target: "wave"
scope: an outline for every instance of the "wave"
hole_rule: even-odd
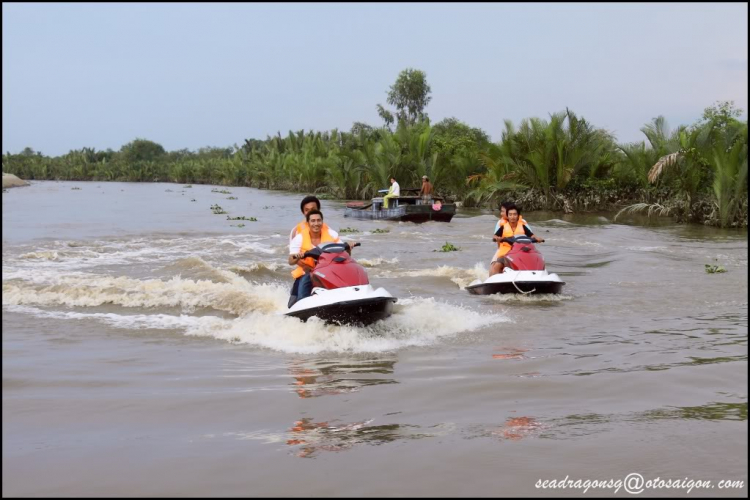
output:
[[[115,277],[88,274],[45,276],[42,281],[24,280],[12,280],[3,282],[3,305],[92,307],[110,304],[133,308],[177,307],[189,312],[201,307],[211,308],[238,315],[251,311],[274,311],[287,301],[288,287],[277,284],[254,284],[229,271],[211,268],[203,270],[219,282],[203,279],[189,279],[177,276],[167,280],[152,279],[142,280],[121,276]]]
[[[570,300],[574,300],[572,296],[561,294],[526,294],[515,293],[511,294],[496,294],[485,296],[483,296],[497,302],[506,303],[514,302],[527,303],[550,302],[558,302]]]
[[[328,325],[314,317],[305,322],[282,315],[286,310],[286,291],[272,288],[265,289],[270,307],[260,307],[244,302],[244,306],[249,308],[233,320],[214,316],[195,316],[191,315],[92,313],[73,311],[50,311],[27,305],[4,304],[6,311],[65,320],[95,320],[114,327],[128,329],[161,329],[181,331],[186,336],[210,337],[235,344],[244,344],[283,352],[309,354],[324,352],[347,352],[354,353],[394,351],[405,347],[434,345],[443,338],[477,330],[490,325],[512,321],[503,313],[481,313],[459,306],[438,302],[431,298],[412,298],[399,300],[391,317],[367,327]],[[194,304],[202,303],[215,309],[238,309],[240,304],[230,308],[213,303],[205,304],[206,292],[197,292],[195,299],[180,302]],[[151,306],[166,305],[171,302],[152,298],[146,302]],[[38,306],[45,306],[48,300],[37,300]],[[145,302],[141,299],[136,299],[128,305]],[[82,301],[72,301],[78,306]]]
[[[470,269],[459,268],[445,265],[434,268],[429,268],[406,271],[394,271],[386,270],[383,277],[393,278],[396,277],[433,277],[448,278],[457,285],[461,289],[463,289],[477,279],[484,280],[488,277],[489,271],[488,267],[481,263],[476,263],[474,267]]]
[[[390,265],[394,265],[399,262],[397,257],[389,259],[381,257],[369,259],[356,259],[358,263],[364,267],[369,268],[376,267],[380,266],[384,264]]]

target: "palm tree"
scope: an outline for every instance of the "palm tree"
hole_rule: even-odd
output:
[[[712,150],[711,165],[714,171],[713,191],[716,197],[716,203],[719,214],[720,227],[727,227],[733,222],[743,197],[747,198],[747,125],[744,124],[744,140],[737,140],[728,150],[722,145],[715,145]]]

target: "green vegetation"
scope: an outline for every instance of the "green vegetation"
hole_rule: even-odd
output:
[[[372,231],[372,234],[385,234],[390,232],[390,229],[381,229],[379,228]]]
[[[707,107],[700,121],[671,130],[662,116],[641,127],[644,141],[620,145],[614,135],[566,109],[544,118],[530,117],[516,124],[506,119],[501,139],[493,143],[485,132],[451,117],[433,124],[426,113],[432,93],[424,71],[409,69],[402,71],[386,95],[390,111],[376,104],[382,125],[355,122],[350,131],[300,131],[259,139],[246,139],[242,146],[166,152],[160,144],[137,138],[117,151],[82,148],[58,157],[48,157],[27,147],[20,153],[3,155],[3,171],[27,179],[172,182],[183,184],[213,184],[314,193],[321,199],[370,199],[389,185],[388,176],[395,175],[403,188],[419,186],[422,175],[428,175],[439,194],[463,202],[465,206],[497,206],[498,200],[513,199],[527,211],[544,209],[568,212],[616,210],[620,217],[634,213],[675,217],[676,221],[703,223],[726,227],[746,227],[748,210],[747,171],[748,122],[738,120],[742,113],[730,100]],[[231,195],[227,189],[212,191]]]
[[[453,245],[452,243],[446,242],[442,247],[440,250],[435,250],[433,251],[445,252],[458,251],[461,249],[460,248]]]
[[[215,204],[210,207],[214,214],[226,214],[227,212],[223,210],[223,208],[217,204]]]
[[[342,228],[337,231],[341,234],[342,233],[358,233],[359,231],[359,230],[354,228],[346,227],[347,228]]]
[[[242,216],[232,217],[228,216],[227,219],[228,220],[241,220],[252,221],[256,221],[258,220],[254,217],[249,217]]]
[[[229,200],[237,200],[238,198],[231,196],[226,198]]]
[[[705,269],[706,273],[712,274],[715,273],[722,273],[726,272],[726,269],[721,266],[717,265],[705,264]]]

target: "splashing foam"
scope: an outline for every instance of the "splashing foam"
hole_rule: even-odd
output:
[[[433,344],[443,337],[474,330],[496,323],[511,322],[507,316],[499,314],[483,314],[461,307],[438,302],[431,298],[401,299],[394,307],[394,314],[387,319],[365,328],[349,326],[327,325],[315,317],[304,323],[297,319],[283,316],[284,308],[276,314],[266,314],[259,312],[252,312],[235,320],[228,328],[217,329],[214,325],[198,325],[185,334],[212,337],[236,343],[244,343],[284,352],[308,354],[323,352],[386,352],[409,346],[424,346]]]
[[[40,251],[38,252],[33,252],[25,253],[19,256],[20,259],[29,259],[50,260],[55,261],[59,259],[59,255],[57,251]]]
[[[202,316],[155,314],[126,314],[49,311],[25,305],[18,305],[22,294],[15,290],[3,291],[4,307],[8,311],[64,320],[96,320],[118,328],[183,330],[184,335],[210,337],[234,343],[247,344],[283,352],[309,354],[324,352],[383,352],[397,350],[404,347],[433,345],[442,338],[512,320],[502,314],[482,314],[463,307],[437,302],[431,298],[402,299],[396,304],[392,317],[365,328],[349,326],[327,325],[315,317],[304,323],[297,319],[284,316],[287,289],[265,285],[254,286],[257,290],[254,296],[230,302],[207,283],[188,283],[178,279],[167,282],[144,282],[139,285],[152,288],[148,294],[133,288],[132,280],[118,278],[97,285],[86,301],[80,299],[75,291],[66,296],[63,291],[40,293],[29,290],[25,303],[33,302],[37,305],[98,305],[109,301],[128,307],[151,307],[167,305],[201,305],[221,310],[236,311],[241,305],[246,308],[237,319],[226,319],[213,316]],[[128,285],[127,291],[101,296],[105,285]],[[179,297],[175,297],[175,289],[179,289]],[[228,285],[213,285],[221,288]]]

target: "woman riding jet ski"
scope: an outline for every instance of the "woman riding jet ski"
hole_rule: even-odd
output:
[[[548,273],[542,255],[537,250],[533,243],[540,243],[545,241],[533,235],[527,226],[519,221],[520,211],[515,205],[511,204],[507,208],[508,221],[500,226],[495,236],[500,245],[490,268],[490,277],[483,282],[476,282],[465,288],[472,294],[485,295],[499,293],[560,293],[565,283],[555,274]]]
[[[296,299],[293,295],[289,303],[289,310],[285,315],[299,318],[305,321],[313,315],[329,323],[368,325],[391,315],[395,298],[383,288],[376,289],[370,285],[366,272],[350,255],[351,249],[348,243],[342,243],[323,226],[323,217],[321,211],[313,210],[306,215],[308,226],[296,237],[301,239],[300,252],[290,255],[290,264],[298,264],[292,274],[299,281]]]

